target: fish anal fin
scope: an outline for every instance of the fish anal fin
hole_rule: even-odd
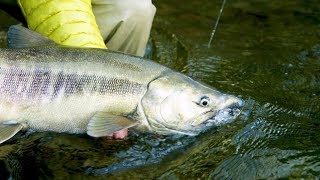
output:
[[[0,144],[6,141],[11,138],[16,134],[22,129],[23,129],[24,126],[21,124],[1,124],[0,127]]]
[[[20,25],[13,25],[9,27],[8,34],[8,47],[11,48],[25,48],[30,47],[45,46],[56,45],[56,43],[48,38],[36,32],[24,27]]]
[[[114,133],[137,125],[141,123],[140,122],[135,120],[133,120],[127,117],[119,115],[114,115],[107,112],[104,112],[100,111],[95,114],[90,120],[87,127],[87,134],[93,137],[97,137],[110,136]]]

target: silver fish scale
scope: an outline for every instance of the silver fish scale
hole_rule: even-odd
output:
[[[134,82],[132,82],[127,79],[122,79],[112,78],[108,79],[105,77],[99,77],[99,93],[102,94],[106,93],[111,94],[116,94],[121,95],[130,93],[131,94],[137,94],[141,91],[139,91],[142,86],[141,84]]]
[[[99,93],[100,95],[109,94],[121,95],[130,94],[135,94],[140,93],[142,84],[125,79],[121,79],[114,77],[99,76],[95,75],[79,74],[75,73],[71,74],[61,71],[57,73],[52,72],[49,68],[37,68],[33,70],[24,69],[17,66],[7,67],[9,68],[2,67],[0,71],[0,91],[2,98],[12,101],[23,101],[31,99],[36,100],[42,100],[49,97],[52,100],[59,96],[69,96],[74,94],[95,93]]]
[[[138,57],[132,57],[118,53],[114,53],[99,49],[74,49],[55,47],[49,48],[10,49],[1,49],[0,54],[0,96],[2,100],[13,101],[21,101],[28,102],[31,98],[33,102],[42,101],[52,101],[60,97],[67,97],[72,95],[91,94],[124,96],[122,95],[135,95],[140,94],[145,91],[146,84],[156,76],[168,69],[153,62],[142,60]]]
[[[138,106],[148,89],[148,84],[158,77],[173,71],[154,62],[143,59],[139,57],[113,52],[103,49],[81,48],[73,48],[55,47],[43,47],[12,49],[0,49],[0,122],[20,123],[29,128],[38,131],[47,131],[77,133],[85,133],[90,119],[94,115],[99,112],[103,112],[120,115],[138,114]],[[146,124],[145,117],[137,116],[137,120],[142,121]]]

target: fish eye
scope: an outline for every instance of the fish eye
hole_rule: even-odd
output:
[[[206,96],[203,96],[200,100],[199,105],[203,107],[204,107],[208,106],[210,102],[210,98]]]

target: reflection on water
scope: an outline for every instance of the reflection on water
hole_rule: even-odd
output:
[[[261,109],[257,110],[255,117],[255,121],[251,122],[234,136],[233,141],[236,145],[236,149],[234,154],[226,160],[210,174],[211,177],[222,178],[246,178],[253,179],[271,177],[269,178],[290,177],[301,177],[308,178],[318,176],[320,171],[319,140],[319,125],[308,122],[310,120],[303,114],[265,104]]]
[[[227,2],[225,9],[211,48],[207,48],[210,32],[222,1],[185,1],[179,0],[175,1],[164,0],[154,2],[158,9],[152,34],[153,50],[153,59],[176,70],[202,81],[224,92],[237,95],[246,101],[240,116],[232,123],[213,128],[193,138],[181,136],[160,137],[148,134],[132,133],[128,140],[118,141],[95,139],[83,136],[50,133],[32,134],[12,141],[0,148],[0,175],[7,177],[39,177],[46,178],[67,176],[71,178],[153,178],[166,179],[191,178],[195,179],[220,178],[256,179],[261,178],[315,178],[320,176],[320,35],[319,27],[320,21],[320,5],[316,0],[304,1],[293,0],[273,1],[248,1],[236,0]],[[30,174],[30,168],[35,170]]]

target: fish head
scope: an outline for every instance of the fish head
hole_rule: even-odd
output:
[[[172,134],[176,133],[190,135],[196,135],[205,130],[215,125],[226,123],[231,121],[241,113],[239,107],[243,104],[242,100],[232,95],[224,94],[212,88],[207,87],[180,73],[169,73],[171,74],[164,75],[156,79],[149,83],[148,89],[141,102],[149,127],[153,131],[160,134]]]

